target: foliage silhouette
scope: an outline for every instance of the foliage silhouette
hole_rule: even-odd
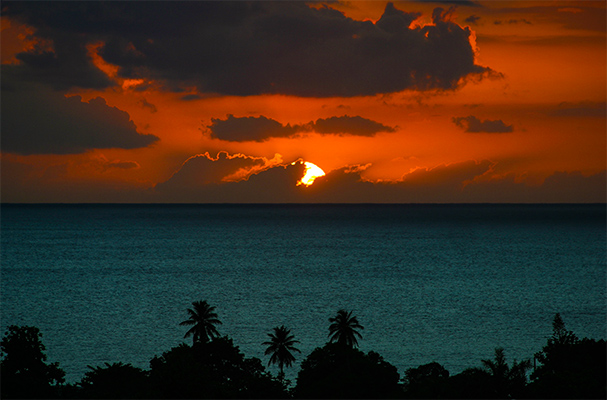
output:
[[[153,391],[156,397],[167,398],[285,398],[287,394],[282,384],[270,376],[265,370],[260,360],[256,358],[245,358],[229,337],[220,337],[208,342],[199,342],[190,347],[184,343],[164,353],[161,357],[154,357],[150,363],[151,368],[150,375]]]
[[[185,326],[194,325],[186,333],[184,337],[185,339],[191,335],[193,336],[193,343],[202,342],[207,342],[212,339],[219,336],[219,334],[215,326],[215,325],[223,323],[218,319],[218,315],[214,311],[216,307],[210,305],[205,301],[197,301],[192,303],[194,307],[187,309],[190,318],[180,323],[180,326]]]
[[[458,374],[454,375],[449,378],[448,391],[449,395],[446,398],[469,399],[486,399],[495,397],[493,384],[491,375],[485,370],[478,368],[468,368]]]
[[[105,362],[105,367],[97,367],[87,366],[92,370],[86,372],[79,385],[81,389],[80,394],[83,398],[103,399],[136,398],[148,398],[152,395],[149,391],[149,385],[148,372],[135,367],[130,364],[124,364],[120,362],[111,364]]]
[[[300,342],[295,339],[290,330],[283,325],[282,326],[273,328],[274,333],[268,333],[270,340],[263,343],[263,345],[267,345],[268,347],[265,351],[264,355],[271,355],[268,365],[274,364],[278,364],[280,370],[279,377],[281,381],[284,379],[284,366],[290,367],[295,360],[295,358],[292,353],[293,351],[302,352],[293,345]]]
[[[553,333],[541,351],[535,354],[535,358],[540,364],[531,375],[532,382],[528,386],[527,394],[532,397],[553,398],[607,398],[607,349],[605,340],[597,340],[585,338],[581,340],[571,331],[567,330],[560,314],[556,314],[553,321]]]
[[[494,396],[497,398],[508,398],[513,397],[518,398],[522,394],[527,383],[527,372],[531,367],[531,362],[528,360],[524,360],[518,363],[514,361],[511,367],[506,363],[504,348],[495,348],[494,360],[490,360],[486,359],[481,361],[485,369],[491,375],[491,379],[494,390]]]
[[[416,368],[410,368],[406,370],[402,381],[406,398],[444,398],[449,397],[448,392],[448,379],[450,374],[443,366],[436,362],[433,362],[428,364],[422,365]]]
[[[383,360],[379,354],[372,352],[365,354],[360,350],[338,343],[327,343],[324,347],[315,349],[302,363],[297,378],[297,384],[295,390],[295,396],[299,398],[391,398],[400,396],[402,392],[398,383],[399,377],[396,367]]]
[[[45,347],[41,341],[42,335],[37,327],[12,325],[8,327],[7,332],[0,343],[1,355],[0,369],[1,383],[1,398],[44,398],[55,397],[59,394],[58,385],[64,383],[65,372],[59,368],[58,363],[46,364]]]
[[[362,339],[362,335],[355,329],[364,329],[364,327],[359,324],[357,317],[352,316],[352,311],[348,312],[344,309],[340,309],[335,317],[328,318],[331,324],[329,327],[329,335],[331,343],[336,342],[351,347],[358,347],[357,337]]]

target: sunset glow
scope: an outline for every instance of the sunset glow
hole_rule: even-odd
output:
[[[298,186],[301,185],[309,186],[313,184],[316,178],[320,177],[325,175],[325,172],[321,168],[314,164],[306,161],[307,162],[302,162],[305,167],[305,171],[303,176],[297,183]]]
[[[82,2],[80,8],[59,2],[2,2],[2,202],[224,202],[228,201],[341,202],[594,202],[606,201],[606,113],[607,105],[605,1],[585,1],[496,2],[479,0],[458,2],[398,1],[359,1],[346,3],[264,2]],[[294,160],[314,160],[327,175],[315,191],[290,192],[300,178]],[[309,186],[319,174],[298,184]],[[166,30],[152,29],[161,19]]]

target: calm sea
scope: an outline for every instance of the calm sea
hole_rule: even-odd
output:
[[[547,342],[554,313],[560,312],[567,326],[581,337],[606,338],[606,205],[93,205],[3,205],[1,211],[1,332],[9,325],[34,325],[41,329],[49,358],[66,370],[68,383],[80,380],[87,367],[122,361],[147,369],[151,358],[185,341],[185,328],[180,326],[192,301],[205,300],[215,306],[221,320],[220,333],[229,335],[246,355],[267,361],[262,344],[271,328],[284,324],[293,330],[302,353],[288,375],[293,379],[302,359],[327,340],[329,318],[341,307],[355,312],[364,328],[360,349],[376,351],[403,373],[405,369],[434,361],[441,363],[453,374],[493,356],[494,347],[504,346],[508,360],[530,358]]]

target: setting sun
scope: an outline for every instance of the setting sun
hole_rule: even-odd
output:
[[[325,172],[321,168],[314,164],[310,162],[305,162],[299,161],[305,165],[305,171],[304,175],[297,183],[298,186],[304,184],[302,185],[308,186],[312,185],[315,179],[325,175]]]

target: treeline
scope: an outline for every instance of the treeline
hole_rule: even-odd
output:
[[[606,398],[606,340],[580,339],[567,329],[559,313],[554,317],[552,335],[542,349],[534,355],[534,361],[507,362],[504,349],[497,348],[492,358],[480,360],[480,366],[467,369],[453,376],[441,365],[435,362],[408,369],[400,376],[396,368],[375,352],[364,353],[357,348],[363,327],[352,313],[341,309],[330,320],[328,342],[303,358],[295,383],[285,379],[284,368],[290,367],[296,359],[298,341],[288,328],[282,326],[274,328],[265,343],[268,365],[276,364],[280,371],[276,377],[268,372],[259,358],[246,358],[229,336],[221,336],[216,327],[221,324],[214,308],[205,301],[193,302],[193,307],[187,310],[189,318],[180,324],[191,328],[184,335],[193,339],[192,345],[181,344],[152,359],[148,371],[122,362],[89,368],[80,381],[74,384],[65,384],[65,373],[57,363],[48,364],[38,327],[10,326],[0,343],[1,395],[2,399],[17,398],[250,398],[560,398]]]

